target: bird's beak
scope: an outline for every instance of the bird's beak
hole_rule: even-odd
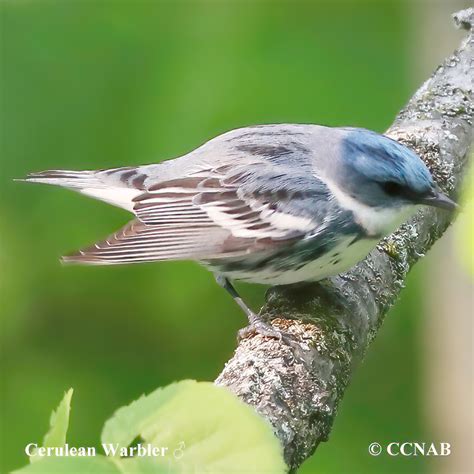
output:
[[[439,208],[448,210],[453,211],[458,208],[458,204],[452,200],[450,198],[440,191],[436,190],[433,194],[422,199],[420,203],[426,205]]]

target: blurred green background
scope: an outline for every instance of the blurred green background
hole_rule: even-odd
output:
[[[81,169],[114,167],[154,162],[186,153],[212,137],[233,128],[256,123],[295,122],[362,126],[383,132],[420,83],[413,71],[413,6],[408,2],[281,2],[209,1],[4,1],[1,6],[1,166],[0,239],[2,419],[1,468],[3,473],[25,464],[24,445],[42,438],[51,411],[68,387],[75,387],[69,443],[82,446],[98,444],[101,424],[118,407],[159,386],[184,378],[213,380],[235,348],[236,330],[245,324],[243,314],[202,267],[186,262],[117,267],[62,267],[57,257],[101,238],[128,221],[127,213],[65,190],[12,182],[12,178],[48,168]],[[301,469],[302,473],[362,473],[435,472],[443,459],[370,457],[366,448],[371,441],[435,439],[424,412],[423,365],[418,339],[423,321],[423,284],[430,258],[411,274],[399,305],[393,310],[344,398],[331,438]],[[256,307],[263,301],[263,287],[240,285],[245,297]],[[443,19],[449,29],[449,17]]]

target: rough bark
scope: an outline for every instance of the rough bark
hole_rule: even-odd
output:
[[[320,442],[327,440],[339,404],[355,367],[364,354],[402,288],[408,271],[443,233],[453,218],[453,214],[431,208],[424,208],[392,235],[383,240],[367,258],[345,274],[317,283],[302,286],[274,287],[267,293],[267,301],[261,311],[276,328],[291,334],[295,343],[291,345],[257,335],[243,339],[215,383],[228,387],[244,401],[252,406],[271,423],[283,446],[285,459],[290,470],[294,470],[313,453]],[[439,66],[430,79],[423,84],[387,131],[388,135],[414,149],[427,164],[440,187],[450,196],[456,198],[466,166],[473,137],[473,117],[474,39],[472,28],[474,21],[474,8],[454,14],[455,25],[468,31],[467,36],[459,48]]]

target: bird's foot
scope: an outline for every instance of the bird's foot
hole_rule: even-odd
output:
[[[284,345],[292,349],[292,353],[295,360],[302,364],[306,364],[302,348],[296,341],[292,335],[286,332],[278,330],[270,324],[264,321],[257,315],[252,312],[249,316],[249,326],[243,328],[238,331],[237,340],[239,344],[243,340],[256,335],[260,335],[264,337],[276,339],[277,340]]]
[[[245,339],[258,334],[264,337],[272,338],[284,343],[285,344],[293,347],[294,343],[292,340],[291,335],[280,331],[276,329],[270,324],[266,322],[261,320],[256,314],[253,318],[249,318],[250,325],[239,330],[237,339],[239,343],[244,339]]]
[[[277,339],[282,341],[283,334],[275,329],[269,324],[263,321],[256,319],[247,326],[243,328],[238,331],[238,342],[251,336],[258,334],[262,336]]]

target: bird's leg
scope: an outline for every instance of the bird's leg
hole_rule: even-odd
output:
[[[269,324],[261,319],[261,317],[255,313],[247,306],[229,280],[224,276],[220,274],[215,274],[216,282],[229,293],[234,300],[245,313],[249,322],[249,326],[240,330],[238,336],[238,340],[245,338],[250,333],[257,333],[266,336],[282,340],[284,337],[281,332],[277,331]]]

